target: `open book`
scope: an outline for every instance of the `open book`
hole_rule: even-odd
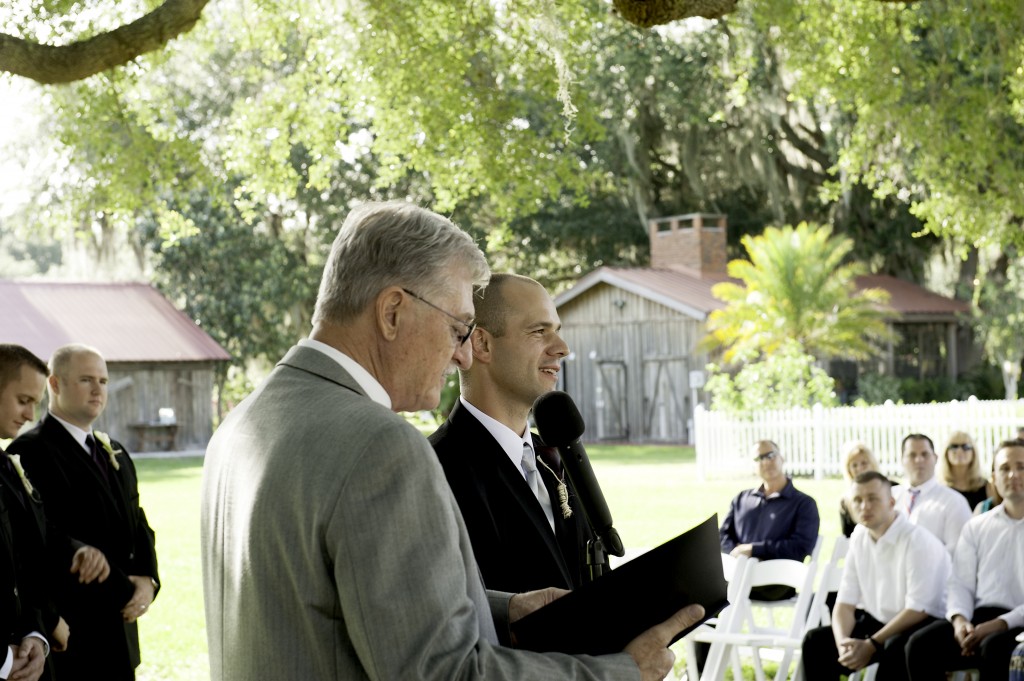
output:
[[[654,549],[628,562],[512,624],[518,648],[533,650],[595,655],[619,652],[635,637],[652,626],[661,622],[686,605],[697,603],[705,608],[705,619],[717,615],[727,604],[727,587],[723,572],[716,514],[701,524]]]

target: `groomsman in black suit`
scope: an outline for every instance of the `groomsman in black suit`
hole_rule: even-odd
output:
[[[0,630],[5,648],[0,665],[0,678],[36,680],[43,674],[48,647],[42,609],[44,596],[28,563],[36,553],[30,530],[37,517],[34,512],[39,505],[20,476],[14,461],[4,452],[0,466]],[[0,439],[10,439],[16,436],[22,425],[33,420],[35,407],[43,395],[48,371],[44,363],[19,345],[0,344]]]
[[[120,443],[91,428],[106,406],[108,375],[105,362],[97,350],[79,344],[60,347],[51,358],[49,411],[38,425],[12,442],[9,450],[20,455],[26,472],[41,494],[48,520],[62,532],[102,550],[110,564],[110,576],[103,584],[84,584],[76,577],[66,577],[57,588],[57,604],[75,635],[66,652],[55,654],[56,671],[61,679],[133,680],[140,660],[137,619],[146,612],[159,587],[154,535],[140,506],[135,466]]]
[[[474,359],[470,368],[460,370],[461,396],[446,422],[430,437],[467,525],[474,552],[487,588],[520,593],[551,586],[571,589],[585,581],[585,546],[590,533],[561,468],[557,452],[544,446],[529,430],[528,419],[534,400],[555,388],[562,361],[570,350],[559,335],[561,324],[552,300],[543,287],[533,279],[513,274],[494,274],[488,285],[473,294],[477,326],[470,339]]]

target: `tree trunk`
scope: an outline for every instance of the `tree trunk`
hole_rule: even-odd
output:
[[[43,84],[52,84],[73,82],[126,63],[145,53],[161,49],[172,39],[191,30],[199,20],[202,10],[210,0],[166,0],[163,4],[137,20],[106,33],[63,46],[44,45],[6,34],[0,34],[0,70],[29,78]]]

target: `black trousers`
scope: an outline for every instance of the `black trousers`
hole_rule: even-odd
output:
[[[807,633],[802,644],[802,662],[804,666],[805,678],[809,681],[839,681],[841,675],[848,675],[852,671],[838,663],[839,653],[831,627],[816,628]],[[922,623],[886,640],[881,650],[877,650],[870,663],[879,663],[876,677],[877,681],[908,681],[905,647],[908,640],[914,633],[936,621],[935,618],[929,617]],[[855,622],[850,638],[865,638],[876,633],[884,625],[859,608],[855,614]]]
[[[1015,637],[1024,629],[1016,628],[990,635],[980,643],[975,655],[966,657],[960,655],[960,647],[955,638],[953,625],[947,621],[938,621],[915,633],[908,642],[907,663],[911,681],[945,681],[947,671],[970,669],[979,669],[981,681],[1007,681],[1009,674],[1009,661],[1016,644]],[[983,607],[977,609],[971,622],[976,625],[991,620],[1007,612],[1001,608]]]

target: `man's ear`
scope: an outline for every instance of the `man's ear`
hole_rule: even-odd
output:
[[[400,322],[407,309],[403,305],[407,297],[400,287],[388,287],[380,292],[375,299],[374,310],[376,324],[384,340],[392,341],[398,336]]]
[[[480,362],[487,364],[491,362],[493,350],[493,336],[485,329],[478,327],[473,331],[469,341],[471,343],[474,362]]]
[[[59,380],[56,374],[48,376],[47,381],[51,395],[59,395]]]

